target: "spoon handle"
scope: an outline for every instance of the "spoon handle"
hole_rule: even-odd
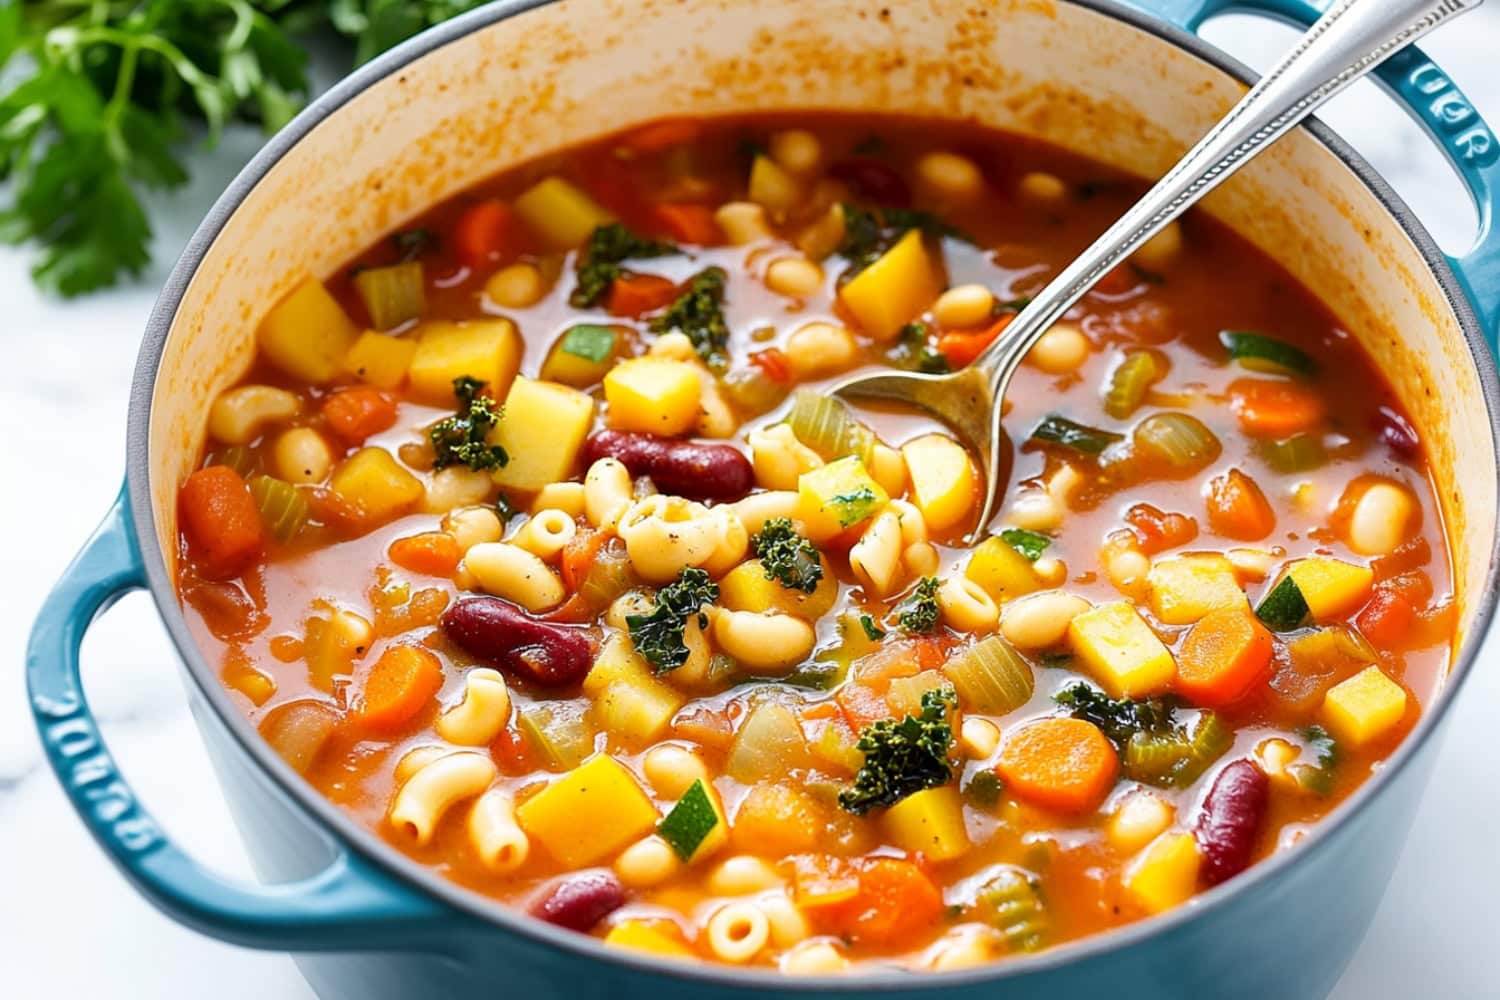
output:
[[[1066,313],[1094,284],[1266,146],[1285,134],[1335,94],[1376,67],[1388,57],[1451,18],[1478,7],[1484,0],[1337,0],[1280,63],[1268,72],[1148,193],[1054,279],[1022,311],[1014,322],[972,364],[988,379],[995,399],[1000,399],[1017,365],[1037,339]]]

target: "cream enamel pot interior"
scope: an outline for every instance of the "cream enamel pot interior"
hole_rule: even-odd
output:
[[[126,492],[42,610],[27,661],[34,708],[49,757],[85,821],[136,887],[171,915],[207,933],[251,946],[299,951],[302,970],[322,996],[727,997],[760,992],[879,992],[912,997],[1318,997],[1329,989],[1363,933],[1384,888],[1436,750],[1435,734],[1490,622],[1496,591],[1496,376],[1482,333],[1500,311],[1500,242],[1489,226],[1496,142],[1441,73],[1416,52],[1401,53],[1385,76],[1442,137],[1483,207],[1482,245],[1462,262],[1446,259],[1383,182],[1320,125],[1293,134],[1210,197],[1204,207],[1276,259],[1324,300],[1376,358],[1425,433],[1455,562],[1461,645],[1447,689],[1388,765],[1299,846],[1164,917],[993,967],[939,976],[878,973],[822,982],[630,956],[510,912],[417,866],[343,815],[304,783],[257,737],[189,638],[175,597],[176,492],[202,445],[207,403],[249,366],[258,318],[305,274],[325,275],[407,218],[499,170],[560,147],[663,115],[797,108],[897,111],[972,120],[1038,138],[1151,178],[1161,173],[1243,93],[1242,71],[1184,31],[1228,4],[1211,0],[1159,0],[1148,15],[1110,0],[866,3],[859,0],[562,0],[497,3],[426,34],[359,71],[298,118],[248,166],[194,238],[163,294],[145,339],[132,403]],[[190,699],[264,886],[232,884],[197,865],[167,840],[133,797],[101,744],[78,682],[77,645],[92,616],[123,590],[149,587],[183,657]],[[1299,0],[1258,0],[1257,10],[1307,20],[1316,12]]]

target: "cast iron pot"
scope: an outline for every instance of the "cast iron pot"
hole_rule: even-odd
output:
[[[1496,604],[1497,376],[1486,341],[1500,324],[1500,228],[1493,224],[1500,145],[1449,79],[1417,50],[1400,52],[1380,75],[1453,162],[1480,208],[1481,237],[1465,258],[1446,257],[1385,183],[1328,130],[1310,123],[1235,178],[1205,206],[1318,293],[1372,353],[1425,433],[1453,558],[1460,638],[1447,687],[1385,767],[1298,845],[1166,915],[1038,954],[948,975],[878,974],[811,980],[626,954],[505,909],[416,865],[326,802],[260,740],[190,639],[174,588],[177,490],[200,448],[208,402],[248,367],[258,317],[305,273],[324,275],[423,208],[531,155],[663,115],[803,107],[898,111],[970,119],[1044,140],[1155,178],[1242,93],[1247,72],[1191,33],[1208,17],[1232,6],[1310,24],[1318,10],[1301,0],[1143,0],[1134,8],[1112,0],[891,0],[503,0],[427,33],[361,69],[305,111],[255,158],[210,213],[174,270],[146,330],[130,406],[126,484],[108,517],[48,598],[33,632],[26,665],[33,709],[50,764],[91,832],[137,889],[167,914],[212,936],[252,947],[292,951],[322,997],[733,998],[754,994],[877,993],[906,998],[1110,997],[1114,1000],[1312,998],[1329,991],[1370,923],[1431,768],[1446,715],[1472,665]],[[79,680],[78,650],[85,628],[115,597],[148,588],[183,659],[191,704],[263,884],[236,884],[199,865],[168,839],[136,799],[102,743]]]

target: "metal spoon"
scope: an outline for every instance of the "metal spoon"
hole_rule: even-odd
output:
[[[945,421],[981,459],[986,491],[974,535],[982,537],[1005,487],[1001,472],[1003,443],[1002,404],[1010,379],[1030,349],[1096,282],[1245,163],[1298,124],[1332,96],[1429,31],[1453,17],[1480,6],[1483,0],[1338,0],[1279,63],[1133,207],[1045,287],[968,367],[946,375],[892,372],[853,378],[831,388],[836,396],[881,400],[919,406]]]

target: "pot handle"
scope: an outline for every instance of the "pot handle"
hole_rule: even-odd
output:
[[[1500,334],[1500,189],[1500,141],[1449,76],[1416,46],[1408,46],[1381,65],[1372,74],[1408,111],[1438,145],[1467,188],[1478,212],[1479,230],[1475,243],[1465,254],[1448,259],[1476,312],[1493,349]],[[1231,11],[1261,14],[1305,28],[1317,21],[1330,0],[1133,0],[1135,6],[1195,34],[1204,22],[1215,15]]]
[[[70,801],[96,840],[136,888],[169,916],[208,935],[245,946],[281,950],[361,950],[375,948],[414,948],[437,939],[433,931],[451,927],[454,913],[379,871],[373,864],[341,846],[324,870],[297,882],[261,886],[230,880],[200,865],[174,844],[137,801],[104,744],[80,683],[79,650],[83,635],[96,617],[119,597],[147,585],[124,490],[103,521],[46,599],[31,633],[25,664],[30,702],[46,756]]]

